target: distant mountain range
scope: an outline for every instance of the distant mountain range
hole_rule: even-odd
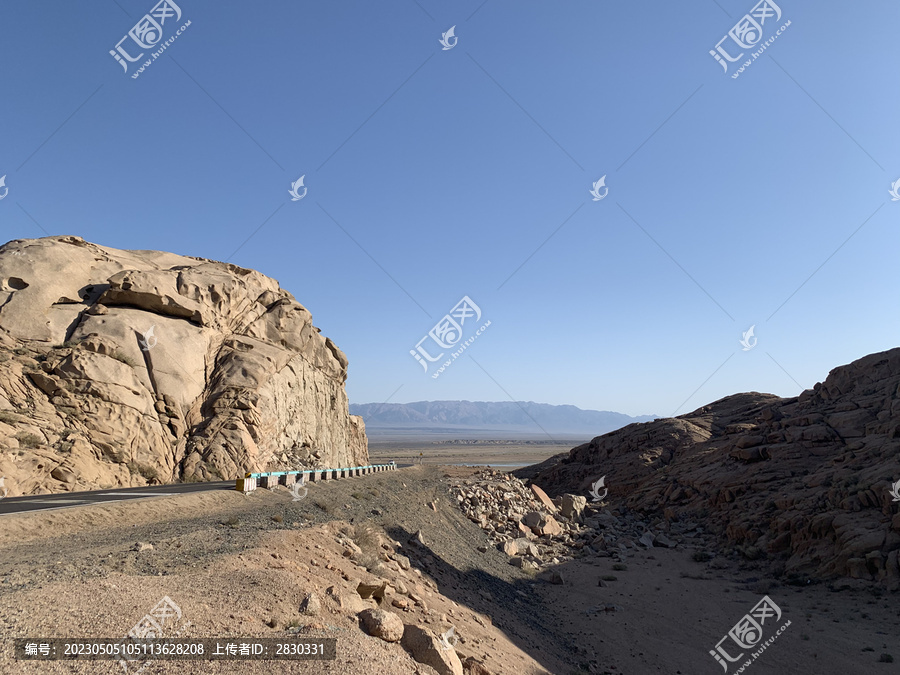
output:
[[[625,414],[608,411],[584,410],[571,405],[553,405],[529,402],[429,401],[410,403],[384,403],[350,404],[350,414],[363,416],[368,436],[400,435],[443,435],[457,438],[490,434],[497,436],[520,435],[524,437],[548,434],[592,437],[612,431],[632,423],[650,421],[658,417],[654,415],[632,417]]]

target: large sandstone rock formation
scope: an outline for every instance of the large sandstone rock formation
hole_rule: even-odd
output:
[[[604,475],[611,505],[668,523],[699,523],[719,535],[720,541],[751,559],[767,560],[775,572],[797,579],[843,576],[879,581],[893,589],[900,587],[900,504],[891,497],[892,483],[900,480],[900,348],[867,356],[831,372],[826,380],[793,399],[755,393],[730,396],[683,416],[632,425],[596,438],[551,461],[531,478],[550,493],[577,492],[587,495],[592,483]]]
[[[349,415],[344,385],[348,363],[344,354],[312,324],[311,314],[273,279],[235,265],[156,251],[125,251],[94,245],[74,236],[12,241],[0,248],[0,471],[10,495],[187,480],[235,478],[251,471],[321,466],[355,466],[367,463],[367,444],[362,418]]]

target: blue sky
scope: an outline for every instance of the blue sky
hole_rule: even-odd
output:
[[[900,176],[900,136],[897,132],[900,7],[894,1],[782,3],[762,25],[762,43],[791,23],[737,79],[730,77],[758,46],[724,71],[708,52],[756,5],[740,0],[663,3],[460,1],[203,3],[185,0],[162,27],[164,42],[189,20],[190,24],[138,78],[131,78],[144,57],[124,71],[109,53],[155,2],[114,0],[89,3],[8,1],[1,25],[0,171],[10,192],[0,203],[0,229],[4,240],[70,233],[116,248],[163,250],[232,262],[273,276],[313,313],[315,323],[349,355],[351,402],[437,400],[528,400],[637,414],[679,415],[732,392],[757,391],[793,396],[824,378],[832,367],[897,345],[899,205],[888,193]],[[488,319],[492,324],[437,378],[431,377],[453,349],[425,371],[409,352],[464,295],[479,305],[483,319],[462,324],[463,341]],[[302,174],[308,192],[292,202],[287,190]],[[738,341],[753,324],[755,347],[745,352]],[[438,40],[453,25],[457,43],[445,51]],[[588,191],[606,175],[599,202]],[[731,56],[741,51],[730,38],[722,45]],[[140,52],[130,37],[122,44],[131,56]]]

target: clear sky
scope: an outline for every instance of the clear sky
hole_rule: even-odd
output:
[[[274,277],[313,313],[314,321],[350,358],[350,402],[437,400],[528,400],[637,414],[679,415],[728,394],[749,390],[792,396],[826,377],[831,367],[898,345],[900,205],[888,192],[900,176],[899,4],[890,0],[779,2],[778,11],[743,0],[697,0],[689,3],[492,0],[357,2],[178,2],[178,10],[156,6],[162,33],[135,31],[151,48],[142,50],[128,33],[154,6],[154,0],[74,2],[7,0],[0,23],[0,195],[2,240],[71,233],[116,248],[163,250],[232,262]],[[433,377],[459,337],[439,331],[449,349],[440,349],[429,336],[420,346],[431,356],[446,353],[425,372],[410,352],[465,295],[483,314],[462,324],[463,341],[489,320],[490,324],[438,378]],[[125,71],[110,53],[118,44],[129,57],[146,54]],[[755,6],[762,40],[739,27]],[[732,59],[727,74],[711,54],[718,44]],[[135,79],[140,64],[173,36],[167,48]],[[771,38],[763,53],[735,79],[738,67]],[[303,175],[302,199],[293,202],[288,190]],[[738,341],[754,325],[749,351]]]

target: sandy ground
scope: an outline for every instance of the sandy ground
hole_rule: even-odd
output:
[[[286,489],[180,496],[0,517],[0,626],[5,642],[0,658],[0,673],[123,673],[115,661],[30,663],[12,661],[11,637],[121,637],[166,595],[179,605],[185,637],[237,636],[254,637],[328,636],[337,638],[338,658],[330,662],[153,661],[142,673],[288,673],[405,674],[434,672],[416,663],[400,646],[366,635],[357,624],[356,582],[375,576],[345,557],[341,532],[356,536],[367,525],[383,529],[412,561],[408,571],[391,562],[377,573],[394,585],[382,607],[398,613],[404,623],[422,625],[438,634],[453,626],[460,640],[455,649],[461,658],[476,657],[494,674],[543,675],[682,673],[686,675],[724,672],[708,652],[766,594],[779,605],[788,628],[745,672],[763,674],[895,673],[900,662],[900,609],[895,596],[870,586],[848,587],[813,584],[793,588],[759,576],[752,563],[720,559],[695,563],[690,551],[679,548],[643,551],[626,558],[626,569],[614,569],[610,558],[580,558],[560,566],[566,584],[557,586],[509,565],[506,555],[494,548],[478,551],[488,538],[448,500],[449,482],[471,470],[428,466],[309,486],[307,498],[296,502]],[[299,613],[300,599],[312,590],[322,598],[322,611],[312,618]],[[425,547],[408,546],[410,536],[421,529]],[[408,601],[407,610],[389,606],[393,599]],[[152,550],[133,551],[137,542],[152,543]],[[401,585],[418,598],[418,604],[396,589]],[[879,662],[882,654],[890,654],[897,663]],[[340,603],[324,591],[333,586]]]
[[[431,443],[413,442],[378,442],[370,443],[370,460],[374,463],[385,462],[394,460],[401,464],[416,463],[439,465],[471,465],[490,466],[498,468],[515,468],[539,463],[551,456],[571,450],[578,442],[564,444],[536,441],[529,443],[508,442],[501,444],[496,444],[489,441],[477,441],[468,443],[438,442]]]

